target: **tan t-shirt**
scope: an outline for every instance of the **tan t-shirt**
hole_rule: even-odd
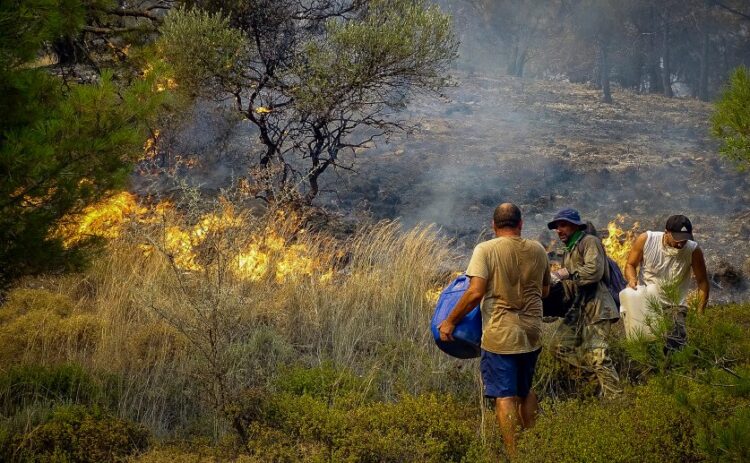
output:
[[[469,277],[480,277],[487,280],[486,292],[481,305],[483,332],[481,346],[485,350],[499,354],[510,354],[531,352],[541,347],[542,307],[542,287],[550,283],[549,264],[545,249],[538,242],[517,237],[500,237],[478,244],[475,249],[466,272]]]

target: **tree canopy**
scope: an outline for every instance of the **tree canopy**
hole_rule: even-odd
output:
[[[172,65],[181,89],[231,102],[236,112],[257,128],[261,148],[257,153],[257,195],[271,201],[284,200],[299,194],[310,203],[320,191],[319,176],[330,167],[347,169],[353,167],[341,161],[341,151],[361,149],[375,139],[406,128],[395,114],[415,92],[438,93],[448,85],[447,68],[456,55],[457,45],[448,16],[423,0],[320,1],[316,2],[249,0],[230,3],[196,2],[196,7],[174,11],[166,17],[158,45],[166,61]]]

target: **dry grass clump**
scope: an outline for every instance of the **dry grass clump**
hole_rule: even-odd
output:
[[[304,217],[272,211],[263,219],[244,215],[225,202],[218,202],[213,210],[186,208],[186,214],[169,213],[161,223],[140,224],[113,242],[83,275],[44,279],[45,290],[15,289],[0,316],[0,354],[8,363],[49,364],[74,361],[90,371],[108,375],[109,386],[117,389],[119,415],[143,422],[156,434],[184,431],[222,435],[225,423],[242,428],[241,405],[245,391],[268,387],[281,368],[291,365],[314,366],[327,361],[361,375],[374,393],[385,399],[395,399],[401,392],[452,391],[464,395],[474,390],[474,371],[444,356],[434,347],[428,325],[434,303],[425,295],[438,284],[446,283],[447,268],[456,259],[447,243],[432,226],[403,231],[398,223],[384,222],[364,229],[344,242],[303,230]]]
[[[34,362],[43,359],[50,364],[91,355],[96,348],[101,338],[101,322],[88,308],[77,304],[65,295],[57,294],[41,289],[20,289],[11,293],[9,299],[0,313],[0,363],[6,364]]]

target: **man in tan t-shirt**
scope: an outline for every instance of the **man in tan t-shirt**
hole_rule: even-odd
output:
[[[513,457],[516,452],[515,435],[517,427],[527,428],[533,425],[537,411],[537,398],[531,387],[535,366],[541,347],[542,298],[547,296],[550,282],[549,265],[546,251],[538,242],[521,238],[522,220],[520,208],[510,203],[505,203],[495,208],[492,225],[496,238],[479,244],[475,248],[466,273],[471,278],[469,287],[447,318],[438,328],[443,341],[451,341],[455,324],[481,301],[483,333],[481,343],[481,370],[486,396],[495,399],[497,416],[507,451]]]

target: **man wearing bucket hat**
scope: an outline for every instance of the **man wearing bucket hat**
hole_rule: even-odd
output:
[[[697,311],[702,314],[707,304],[710,286],[708,280],[703,252],[695,241],[692,233],[693,227],[689,219],[683,215],[673,215],[668,218],[663,232],[646,231],[636,239],[630,252],[624,274],[630,287],[637,290],[638,278],[638,269],[640,265],[640,282],[646,286],[655,285],[661,288],[664,292],[662,303],[664,309],[672,316],[673,322],[672,329],[667,335],[666,346],[667,350],[679,349],[686,344],[687,334],[685,319],[688,310],[685,302],[689,287],[691,270],[695,277],[699,293]]]
[[[599,238],[586,232],[586,222],[582,220],[578,211],[569,207],[559,211],[548,224],[548,228],[556,231],[565,248],[562,268],[553,273],[552,277],[562,294],[562,301],[567,310],[563,322],[558,326],[554,337],[555,353],[561,359],[594,375],[599,383],[601,394],[605,396],[620,394],[619,377],[610,358],[608,341],[611,324],[617,321],[619,317],[615,302],[606,285],[609,275],[609,267],[605,250]]]

